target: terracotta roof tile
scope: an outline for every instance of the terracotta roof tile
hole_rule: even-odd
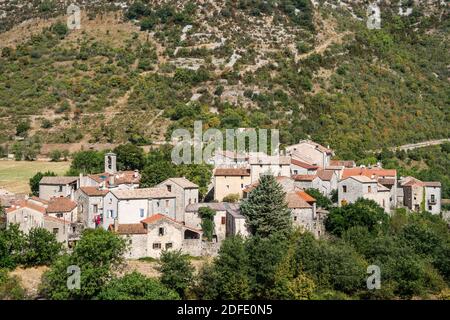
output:
[[[321,169],[317,171],[317,175],[321,180],[326,181],[330,181],[332,178],[334,174],[334,171],[332,170],[327,170]]]
[[[297,193],[299,192],[290,192],[286,194],[286,201],[287,203],[289,208],[293,209],[298,208],[310,208],[312,207],[308,202],[303,199],[304,198]]]
[[[301,198],[307,202],[316,202],[316,199],[314,198],[304,191],[298,191],[297,193]]]
[[[8,213],[12,212],[25,207],[34,210],[45,214],[46,212],[46,207],[42,205],[38,205],[38,204],[29,200],[16,200],[18,201],[14,201],[11,203],[11,207],[5,209],[5,212]]]
[[[97,187],[81,187],[80,190],[84,193],[89,196],[105,196],[108,192],[110,190],[104,189],[100,189]]]
[[[307,169],[309,169],[314,170],[320,168],[317,166],[308,164],[308,163],[295,159],[292,158],[291,160],[291,164]]]
[[[215,168],[214,176],[250,176],[250,169],[242,168],[217,168],[216,170]]]
[[[73,210],[77,207],[77,204],[73,201],[68,198],[64,197],[56,197],[58,198],[54,198],[50,199],[47,209],[47,213],[52,213],[69,212]]]
[[[316,177],[317,179],[317,175],[295,175],[291,177],[296,181],[313,181]]]
[[[343,170],[342,178],[346,178],[350,176],[355,176],[362,175],[366,176],[370,178],[373,176],[377,177],[375,178],[396,177],[398,172],[394,169],[369,168],[363,168],[359,167],[357,168],[347,168]]]
[[[347,168],[354,168],[356,165],[355,161],[351,160],[331,160],[330,162],[330,166],[343,166]]]
[[[133,224],[119,224],[118,227],[117,233],[125,235],[130,234],[147,234],[147,231],[145,227],[142,223],[137,223]],[[114,225],[110,225],[108,230],[114,231]]]
[[[78,179],[78,177],[68,176],[43,176],[39,183],[41,184],[48,185],[65,185],[73,183],[77,181]]]

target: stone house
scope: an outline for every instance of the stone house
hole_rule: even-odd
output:
[[[219,242],[223,241],[226,237],[227,233],[227,224],[226,226],[227,218],[227,211],[235,209],[235,204],[221,202],[219,203],[197,203],[191,204],[186,207],[186,213],[184,222],[186,226],[192,227],[196,229],[201,229],[202,218],[199,213],[200,208],[207,207],[215,211],[214,220],[214,227],[213,242]]]
[[[256,154],[255,155],[251,154],[249,158],[250,169],[251,179],[251,183],[257,182],[262,174],[271,174],[275,176],[284,176],[289,177],[291,174],[291,157],[287,156],[272,156]]]
[[[318,166],[308,164],[308,163],[292,158],[291,161],[291,167],[290,165],[291,171],[291,175],[313,175],[317,173]]]
[[[83,223],[86,228],[95,228],[99,226],[103,212],[104,202],[104,198],[109,191],[109,190],[96,187],[82,187],[77,190],[75,198],[78,205],[78,211],[80,216]]]
[[[351,176],[344,179],[339,182],[338,191],[338,205],[341,206],[347,204],[356,202],[359,198],[363,198],[375,201],[378,205],[384,209],[386,213],[390,213],[391,209],[390,200],[390,190],[379,183],[375,179],[371,179],[363,175],[359,175],[357,176]]]
[[[41,199],[48,200],[55,197],[72,197],[79,186],[78,177],[54,176],[44,176],[39,183],[39,196]]]
[[[188,205],[198,203],[199,201],[199,187],[194,183],[183,177],[181,178],[170,178],[159,184],[155,187],[162,188],[166,188],[168,192],[170,192],[174,194],[176,198],[176,221],[185,221],[185,209]]]
[[[307,231],[311,232],[315,234],[316,227],[314,223],[316,219],[316,200],[305,192],[303,191],[294,191],[286,194],[286,200],[288,207],[291,211],[292,218],[294,226],[300,227]]]
[[[313,188],[319,190],[324,196],[330,197],[333,190],[336,190],[338,186],[338,174],[333,170],[329,170],[319,169],[315,175],[296,175],[292,177],[294,180],[297,187],[302,189],[306,189]]]
[[[247,222],[246,217],[241,214],[239,208],[239,204],[233,204],[225,203],[226,209],[226,236],[234,236],[239,235],[245,238],[251,234]]]
[[[202,253],[202,234],[201,230],[189,227],[163,214],[155,214],[137,223],[127,224],[121,224],[117,223],[109,226],[109,230],[113,231],[124,237],[128,241],[129,247],[126,257],[132,259],[136,259],[144,257],[148,257],[159,258],[163,250],[180,250],[184,253],[199,257]]]
[[[369,168],[365,167],[359,167],[355,168],[347,168],[343,170],[342,176],[341,180],[351,176],[365,176],[371,179],[376,181],[385,187],[389,189],[390,196],[389,197],[390,203],[390,207],[393,208],[397,207],[397,171],[394,169],[385,169],[378,167],[373,167]]]
[[[222,167],[220,168],[231,167],[244,167],[248,166],[248,156],[239,153],[235,151],[224,150],[220,150],[215,152],[214,156],[208,160],[208,164],[212,164],[215,168]]]
[[[321,145],[310,140],[302,140],[297,144],[286,147],[286,154],[289,155],[294,159],[307,163],[311,165],[318,166],[322,168],[325,168],[329,166],[331,161],[331,158],[334,154],[333,150],[327,147]]]
[[[214,200],[219,201],[223,201],[224,197],[233,194],[237,194],[241,199],[243,196],[243,192],[244,188],[251,184],[251,179],[250,170],[246,168],[216,168],[214,171]]]
[[[439,214],[441,211],[441,182],[424,182],[412,177],[405,177],[400,180],[398,184],[398,199],[399,205],[406,207],[411,210],[418,212],[422,210],[425,210],[434,214]]]
[[[5,210],[7,226],[14,224],[18,224],[20,230],[27,234],[29,233],[32,228],[43,228],[54,234],[56,237],[57,241],[62,243],[66,246],[70,246],[72,239],[74,235],[71,221],[62,219],[46,212],[49,204],[46,200],[44,200],[37,198],[28,198],[30,199],[19,200],[13,203],[10,207]]]
[[[166,188],[146,188],[142,189],[136,189],[124,190],[112,189],[104,196],[104,207],[102,221],[102,226],[106,229],[117,219],[119,224],[129,224],[138,223],[142,220],[155,214],[160,213],[175,219],[176,215],[176,197],[172,192],[168,192]]]
[[[78,217],[77,203],[68,198],[64,197],[60,197],[56,198],[53,198],[48,201],[46,211],[48,215],[53,217],[58,218],[64,221],[69,221],[70,223],[74,223],[80,220]]]

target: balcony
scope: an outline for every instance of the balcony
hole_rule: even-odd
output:
[[[428,199],[427,203],[430,205],[436,205],[437,203],[436,199]]]

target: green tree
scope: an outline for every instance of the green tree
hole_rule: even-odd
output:
[[[272,234],[280,232],[287,236],[292,230],[291,212],[287,206],[285,199],[285,194],[281,186],[276,181],[272,175],[263,175],[260,179],[259,184],[242,203],[240,208],[243,215],[247,218],[249,226],[253,234],[266,237]]]
[[[7,268],[12,269],[14,268],[23,261],[23,254],[25,250],[26,246],[26,238],[23,232],[19,228],[19,226],[14,224],[10,224],[7,229],[0,229],[0,268]]]
[[[99,173],[103,172],[104,168],[104,153],[96,151],[88,150],[90,151],[82,151],[76,152],[73,156],[73,160],[69,171],[70,175],[78,175],[78,173],[88,174]]]
[[[16,129],[16,135],[21,137],[25,137],[27,136],[27,132],[30,130],[31,126],[29,121],[27,119],[26,121],[22,121],[17,124]]]
[[[194,268],[189,260],[189,256],[181,252],[181,250],[176,251],[163,251],[160,258],[159,265],[159,270],[161,273],[161,283],[165,285],[166,287],[175,291],[183,298],[186,298],[187,289],[192,285]]]
[[[41,228],[32,228],[26,238],[26,250],[24,256],[24,263],[28,266],[32,266],[49,265],[54,262],[58,255],[62,251],[62,246],[56,239],[55,235],[45,229]]]
[[[145,164],[145,158],[143,149],[138,146],[137,146],[130,143],[121,145],[115,148],[113,152],[117,155],[117,164],[118,170],[142,170]]]
[[[26,298],[26,293],[24,289],[21,285],[19,278],[16,276],[9,277],[8,270],[4,269],[0,269],[0,300],[22,300]]]
[[[249,276],[252,295],[252,299],[270,299],[276,280],[275,276],[279,265],[286,253],[288,246],[288,242],[285,233],[274,233],[267,237],[255,236],[252,237],[248,240],[246,245],[249,259]]]
[[[176,300],[181,299],[176,291],[167,288],[156,279],[148,278],[141,274],[134,271],[133,273],[127,274],[120,278],[115,278],[112,280],[105,286],[97,297],[100,300]]]
[[[124,239],[117,235],[100,228],[96,229],[88,229],[83,231],[81,239],[77,244],[71,254],[66,254],[62,256],[53,263],[50,269],[42,277],[42,281],[39,290],[44,297],[54,300],[81,299],[91,299],[97,296],[118,270],[121,270],[124,260],[124,254],[127,247]],[[80,289],[69,290],[67,287],[68,271],[68,266],[78,266],[81,272],[80,283]]]
[[[59,162],[61,158],[62,154],[60,150],[52,150],[49,155],[51,160],[51,161],[55,162]]]
[[[377,233],[388,227],[389,217],[377,203],[371,200],[360,198],[354,203],[340,207],[331,209],[325,222],[326,230],[333,234],[339,236],[346,230],[354,226],[361,226],[366,227],[371,232]]]
[[[214,265],[216,278],[215,283],[205,284],[206,285],[216,285],[217,298],[223,300],[243,300],[251,298],[251,291],[248,273],[249,269],[249,258],[244,239],[239,236],[228,238],[222,243],[218,256],[215,261]]]
[[[321,207],[325,209],[330,209],[330,208],[332,205],[332,203],[330,199],[322,194],[318,189],[310,188],[308,189],[306,189],[305,192],[314,198],[315,198],[317,202],[316,203],[317,207]]]
[[[159,162],[153,163],[152,164],[145,166],[142,172],[141,178],[140,182],[142,187],[153,187],[158,184],[169,178],[176,177],[177,175],[176,169],[172,163],[167,161],[163,161]]]
[[[199,215],[202,220],[201,225],[203,233],[204,236],[211,242],[214,235],[215,227],[214,221],[214,217],[216,213],[214,210],[208,207],[202,207],[200,208],[199,209]]]
[[[39,197],[39,184],[43,177],[46,176],[55,176],[57,175],[53,172],[49,171],[43,173],[41,172],[36,173],[31,179],[30,177],[29,184],[30,188],[33,195]]]

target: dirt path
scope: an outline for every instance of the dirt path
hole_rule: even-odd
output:
[[[388,149],[392,151],[394,151],[398,149],[401,150],[412,150],[417,148],[421,148],[430,146],[439,145],[448,142],[450,142],[450,138],[443,138],[445,139],[431,140],[416,143],[401,145],[402,146],[389,147]],[[376,149],[378,150],[370,150],[370,152],[379,152],[383,151],[380,149]]]

